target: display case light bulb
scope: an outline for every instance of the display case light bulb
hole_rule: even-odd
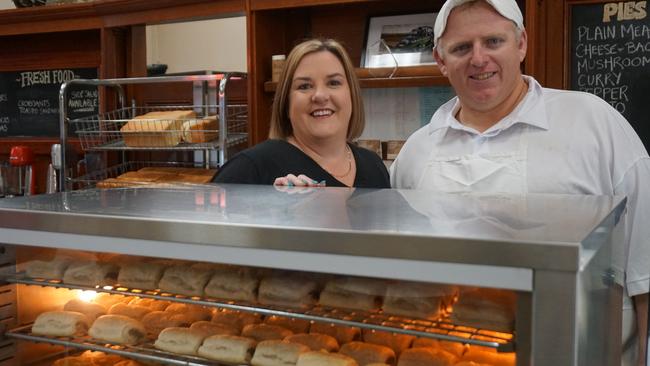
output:
[[[93,291],[83,291],[78,295],[79,299],[86,302],[90,302],[91,301],[97,296],[97,292]]]

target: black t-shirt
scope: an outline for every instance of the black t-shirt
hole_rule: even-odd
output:
[[[302,151],[293,145],[283,140],[267,140],[257,145],[239,153],[229,160],[220,169],[212,182],[219,183],[235,183],[272,185],[276,178],[292,174],[296,175],[303,174],[319,182],[324,180],[327,186],[343,187],[345,185],[330,174]],[[382,160],[373,152],[350,144],[356,163],[357,170],[353,186],[360,188],[390,188],[390,184],[388,172]]]

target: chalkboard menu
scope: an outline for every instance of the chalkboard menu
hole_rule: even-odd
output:
[[[58,69],[0,72],[0,137],[7,136],[44,136],[59,137],[59,93],[61,84],[77,78],[97,78],[97,68],[81,68],[79,69]],[[68,90],[68,117],[77,118],[98,113],[98,98],[97,87],[74,85]],[[76,131],[70,131],[71,135]]]
[[[609,103],[622,114],[633,126],[645,144],[646,148],[650,150],[650,18],[647,13],[646,1],[608,2],[607,3],[573,4],[570,8],[571,30],[570,53],[570,88],[595,94]]]

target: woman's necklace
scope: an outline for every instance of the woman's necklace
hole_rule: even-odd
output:
[[[332,176],[338,179],[344,178],[349,175],[352,169],[352,153],[350,148],[348,144],[346,142],[346,146],[347,158],[348,166],[346,171],[345,173],[341,175],[337,175],[333,173],[328,171]]]
[[[338,175],[327,169],[319,163],[312,156],[312,159],[317,162],[319,166],[335,178],[340,179],[344,178],[350,174],[352,170],[352,152],[348,144],[346,142],[345,146],[346,150],[346,157],[348,165],[344,174]],[[289,140],[292,144],[305,153],[306,155],[311,157],[305,150],[297,140],[293,139],[293,141]]]

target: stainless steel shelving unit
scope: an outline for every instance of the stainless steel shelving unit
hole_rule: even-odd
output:
[[[60,130],[60,146],[66,147],[69,126],[74,125],[84,151],[117,151],[121,152],[150,150],[171,151],[203,151],[203,161],[206,168],[210,168],[210,151],[217,151],[217,164],[221,165],[228,159],[228,148],[247,142],[248,106],[244,104],[229,104],[226,91],[229,80],[247,78],[247,73],[228,72],[206,75],[195,75],[105,79],[75,79],[61,85],[59,96]],[[120,129],[131,119],[138,115],[154,111],[179,109],[195,111],[198,116],[218,115],[219,121],[218,138],[214,141],[203,143],[183,143],[174,146],[136,147],[126,145]],[[125,86],[143,84],[160,84],[163,83],[192,83],[194,90],[194,106],[180,106],[170,105],[150,107],[128,105],[125,99]],[[70,87],[75,85],[108,87],[117,93],[118,108],[110,111],[71,120],[68,116],[68,95]],[[67,169],[60,169],[58,189],[64,192],[72,180],[67,175]],[[109,167],[105,172],[91,172],[79,180],[88,182],[91,176],[106,176],[113,167]],[[66,160],[66,148],[61,148],[60,161],[54,164],[61,167]],[[173,130],[155,133],[182,135],[182,131]]]

